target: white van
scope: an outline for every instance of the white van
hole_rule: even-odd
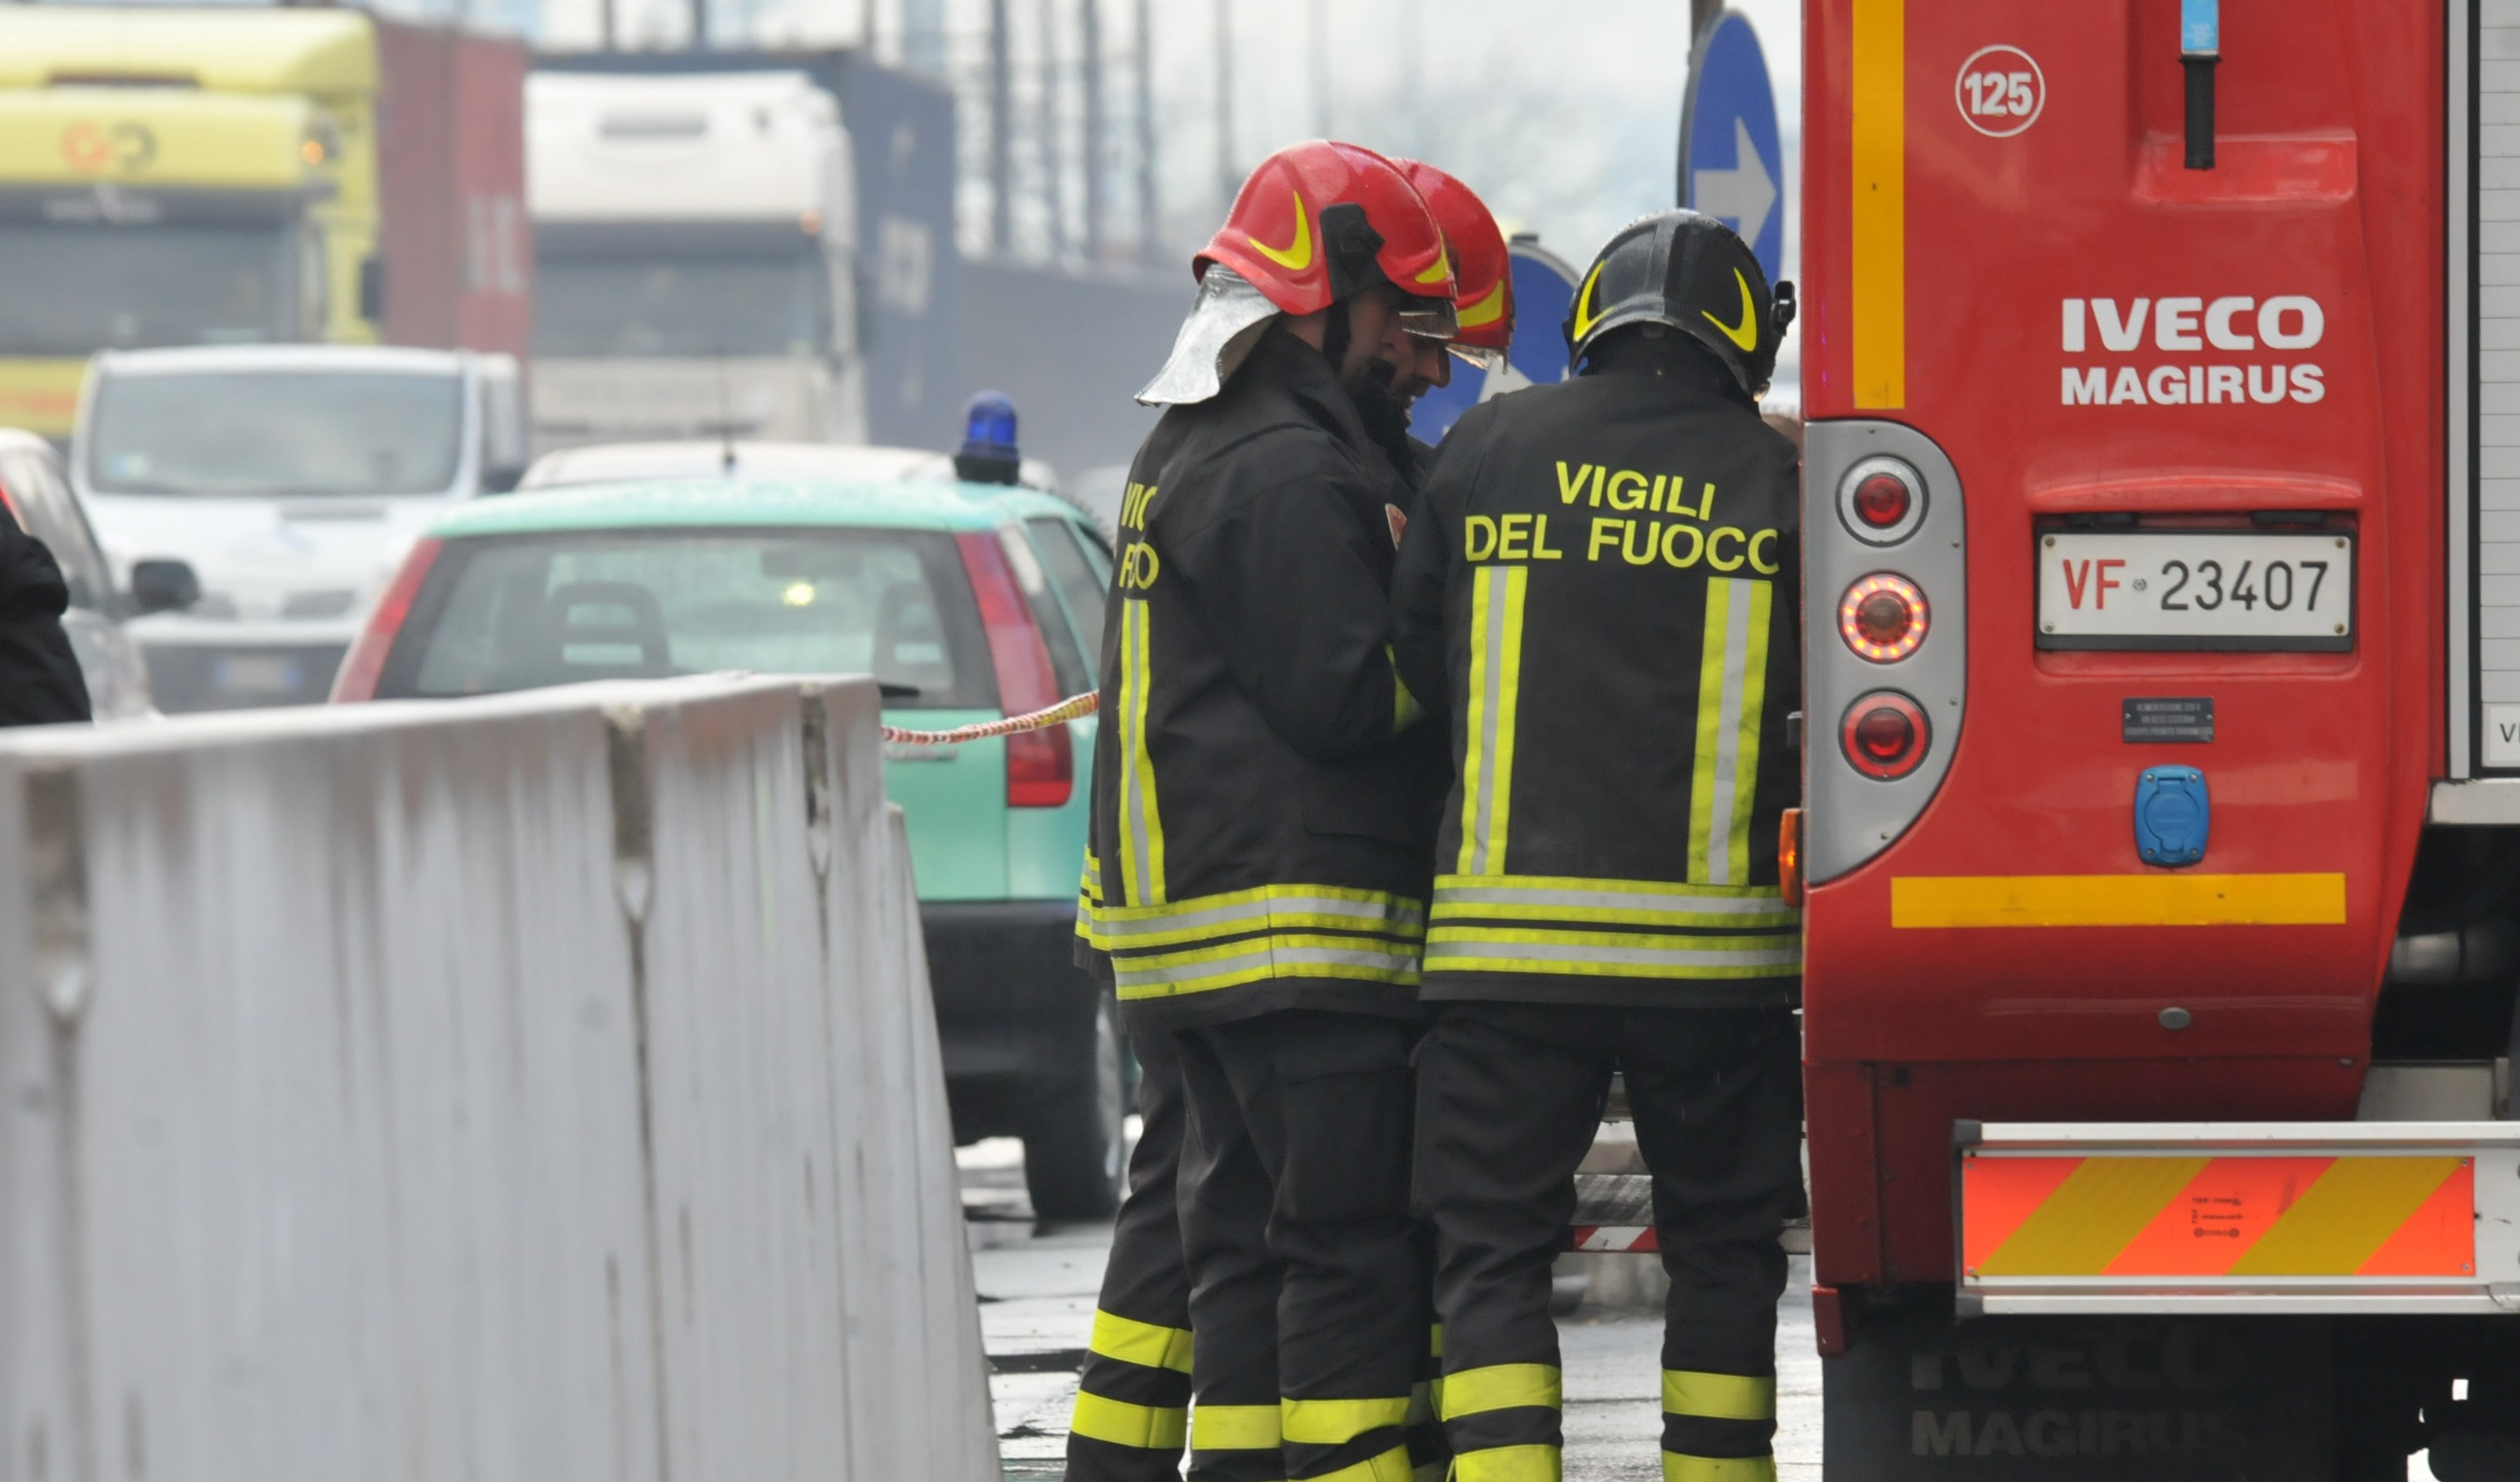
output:
[[[481,493],[511,488],[525,465],[524,416],[518,363],[509,355],[343,345],[263,345],[105,352],[92,362],[80,399],[71,478],[117,571],[154,559],[187,561],[198,575],[201,595],[187,609],[135,620],[158,707],[168,712],[323,701],[338,663],[382,586],[421,532],[455,506]]]

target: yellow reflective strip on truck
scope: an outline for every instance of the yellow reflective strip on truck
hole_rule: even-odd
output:
[[[2346,876],[2340,873],[2248,875],[2133,875],[1894,877],[1891,883],[1891,924],[1895,928],[2342,924],[2347,919]]]

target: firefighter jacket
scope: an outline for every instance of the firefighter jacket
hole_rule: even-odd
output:
[[[1117,993],[1135,1023],[1214,1023],[1288,1007],[1414,1015],[1432,819],[1408,786],[1409,754],[1396,741],[1419,714],[1394,674],[1388,643],[1388,588],[1407,485],[1368,436],[1327,359],[1291,335],[1272,328],[1215,399],[1168,409],[1133,464],[1118,522],[1119,560],[1107,605],[1081,935],[1108,956]]]
[[[1414,692],[1450,716],[1456,779],[1441,821],[1424,968],[1424,997],[1669,1007],[1790,1005],[1799,991],[1799,918],[1781,899],[1777,852],[1780,817],[1799,789],[1784,718],[1799,705],[1797,453],[1757,416],[1709,356],[1649,340],[1602,371],[1494,400],[1467,413],[1446,438],[1405,537],[1395,583],[1393,635],[1400,673]]]

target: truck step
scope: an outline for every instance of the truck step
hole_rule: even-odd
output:
[[[1958,1301],[1962,1314],[2263,1313],[2486,1314],[2520,1311],[2520,1122],[1981,1124],[1962,1122],[1956,1130],[1959,1204]]]

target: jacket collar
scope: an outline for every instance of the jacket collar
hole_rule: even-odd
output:
[[[1352,399],[1324,354],[1280,326],[1271,327],[1228,386],[1247,393],[1274,390],[1286,397],[1304,417],[1347,445],[1383,476],[1399,477],[1387,455],[1372,441]]]

